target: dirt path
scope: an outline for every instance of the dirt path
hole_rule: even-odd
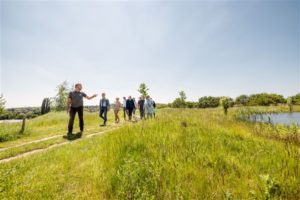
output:
[[[36,140],[35,140],[28,142],[27,142],[17,145],[6,147],[0,149],[0,152],[3,151],[13,148],[24,146],[29,144],[36,143],[48,140],[55,138],[58,138],[63,136],[61,135],[56,135],[52,136]]]
[[[21,144],[11,146],[0,148],[0,152],[3,151],[14,148],[24,146],[30,144],[37,143],[48,140],[56,138],[62,137],[62,134],[58,134],[60,135],[55,135],[39,139],[27,142],[25,142]],[[87,129],[87,131],[89,130],[91,129]],[[114,126],[115,125],[111,126],[114,127]]]
[[[61,143],[52,145],[42,149],[37,149],[20,154],[12,157],[7,158],[0,160],[0,164],[3,163],[4,163],[20,158],[25,157],[38,153],[46,151],[57,147],[72,143],[80,141],[86,138],[88,138],[101,135],[105,133],[113,131],[123,126],[116,126],[118,127],[114,127],[108,130],[103,131],[95,133],[90,134],[82,138],[72,141],[68,141]],[[35,142],[42,141],[46,140],[50,138],[51,139],[57,137],[62,137],[62,135],[57,136],[56,134],[56,136],[48,137],[49,138],[44,138],[40,140],[36,140],[31,142],[31,143]]]
[[[55,135],[39,139],[27,142],[25,142],[21,144],[11,146],[0,148],[0,152],[3,151],[14,148],[19,147],[20,147],[30,144],[37,143],[45,141],[52,139],[58,138],[62,137],[62,134],[57,134],[59,135]],[[118,124],[115,124],[111,125],[112,128],[121,126],[126,122],[122,122]],[[85,130],[88,131],[92,129],[90,129]]]

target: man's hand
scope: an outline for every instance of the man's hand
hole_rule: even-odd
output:
[[[97,97],[97,94],[95,94],[92,96],[93,98]]]

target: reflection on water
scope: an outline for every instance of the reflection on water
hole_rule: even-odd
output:
[[[258,115],[255,115],[251,117],[251,121],[266,122],[276,124],[282,124],[289,125],[292,123],[296,123],[294,124],[300,125],[300,112],[294,112],[292,113],[280,113],[274,114],[274,113]]]

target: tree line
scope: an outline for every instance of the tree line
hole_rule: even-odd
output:
[[[234,99],[230,97],[218,96],[205,96],[198,99],[198,101],[187,101],[186,95],[184,91],[179,91],[179,97],[175,99],[172,103],[168,104],[169,107],[178,108],[214,108],[220,106],[225,99],[229,107],[238,106],[267,106],[274,105],[287,104],[290,106],[296,105],[300,105],[300,93],[290,97],[286,98],[285,99],[283,95],[277,94],[262,93],[249,95],[240,95]]]

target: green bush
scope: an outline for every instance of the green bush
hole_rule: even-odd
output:
[[[254,94],[249,96],[249,101],[248,105],[253,106],[265,106],[276,105],[286,103],[286,101],[282,95],[274,94],[260,93],[262,94]]]
[[[220,97],[206,96],[202,97],[198,100],[198,107],[201,108],[211,108],[218,107],[219,105]]]
[[[234,104],[233,100],[231,98],[227,97],[222,97],[220,100],[220,104],[223,108],[225,116],[226,114],[227,116],[228,108],[233,106]]]
[[[245,106],[248,105],[249,101],[249,96],[245,95],[242,95],[238,96],[235,100],[235,104],[237,105],[241,105]]]
[[[186,106],[186,102],[184,101],[180,98],[177,98],[173,101],[172,106],[174,108],[185,108]]]

